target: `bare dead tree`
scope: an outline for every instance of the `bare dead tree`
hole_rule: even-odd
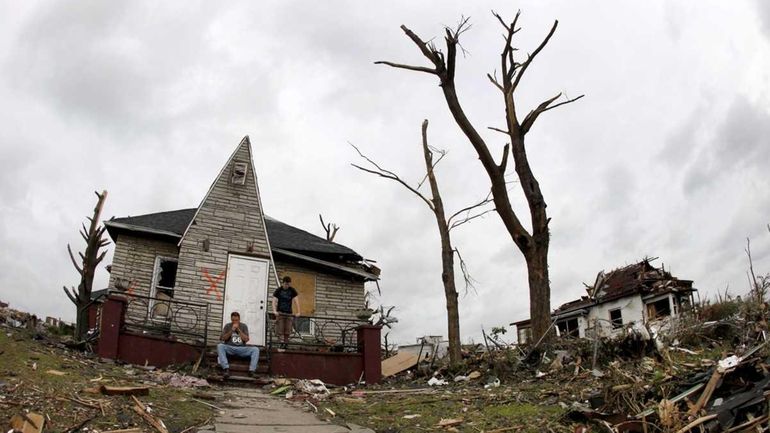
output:
[[[75,332],[75,337],[78,341],[83,339],[88,330],[88,311],[96,268],[106,255],[107,250],[99,251],[110,242],[102,237],[107,227],[99,224],[101,214],[107,195],[106,190],[101,193],[95,192],[98,198],[92,217],[88,218],[90,225],[88,229],[82,224],[81,236],[86,243],[85,253],[78,253],[80,257],[80,265],[76,259],[69,244],[67,248],[72,263],[80,275],[80,282],[77,289],[73,288],[63,287],[65,294],[75,305],[77,310]]]
[[[549,227],[550,219],[547,215],[545,201],[539,184],[529,164],[525,146],[525,137],[541,114],[558,107],[576,101],[584,96],[561,99],[561,92],[547,99],[523,117],[520,112],[514,94],[526,72],[537,56],[549,42],[559,23],[555,21],[549,32],[533,52],[522,59],[517,58],[517,49],[512,45],[513,37],[520,29],[516,26],[520,15],[518,11],[511,23],[506,23],[501,16],[493,12],[494,16],[504,28],[504,43],[500,59],[501,75],[487,74],[488,79],[502,93],[505,109],[505,128],[488,127],[504,134],[508,142],[503,148],[500,163],[493,157],[488,144],[468,118],[459,100],[455,86],[456,60],[461,35],[470,28],[469,19],[463,17],[455,28],[445,28],[446,53],[442,52],[432,41],[425,41],[404,25],[400,27],[432,66],[416,66],[383,61],[374,62],[396,68],[426,73],[438,77],[446,103],[455,121],[475,150],[490,180],[493,200],[497,211],[513,242],[524,256],[527,265],[530,301],[530,312],[534,339],[538,339],[547,332],[550,324],[550,285],[548,273]],[[515,170],[530,212],[531,231],[527,229],[512,207],[505,176],[509,154],[513,156]]]
[[[456,253],[460,259],[461,267],[467,289],[472,286],[473,279],[468,275],[466,266],[458,250],[452,244],[450,234],[451,230],[485,214],[494,209],[477,210],[491,202],[490,196],[470,206],[464,208],[447,217],[435,174],[435,167],[447,153],[429,146],[427,136],[428,120],[424,120],[422,124],[422,147],[426,170],[426,174],[421,182],[414,188],[393,172],[385,169],[366,156],[355,146],[351,144],[358,153],[372,168],[367,168],[354,164],[350,164],[358,169],[399,183],[422,200],[433,213],[437,223],[441,242],[442,280],[445,293],[448,323],[448,334],[450,363],[455,364],[461,360],[461,350],[459,316],[458,293],[456,288],[454,268],[454,257]],[[431,192],[430,198],[418,190],[427,179]],[[440,154],[438,158],[434,160],[434,152]]]
[[[750,238],[746,237],[746,245],[745,252],[747,255],[748,263],[749,267],[747,271],[747,277],[749,281],[750,290],[749,295],[754,302],[758,305],[764,304],[768,289],[770,289],[770,274],[756,276],[753,265],[753,260],[750,245]]]
[[[332,243],[338,231],[340,227],[335,224],[331,223],[326,224],[321,214],[319,215],[320,222],[326,234],[326,240]]]

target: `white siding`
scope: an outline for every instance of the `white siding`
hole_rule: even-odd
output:
[[[597,332],[599,336],[609,336],[613,334],[612,324],[611,326],[609,311],[614,309],[621,308],[622,321],[624,325],[636,321],[644,321],[644,304],[639,294],[627,297],[598,305],[591,308],[588,315],[589,328],[596,324]]]

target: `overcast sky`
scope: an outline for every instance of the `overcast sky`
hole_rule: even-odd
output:
[[[403,23],[426,39],[442,36],[442,27],[470,15],[473,28],[462,36],[467,56],[458,60],[458,90],[469,116],[499,155],[504,137],[485,128],[504,125],[501,97],[484,76],[498,67],[502,30],[489,11],[493,8],[510,19],[520,7],[522,30],[515,41],[524,53],[533,48],[557,18],[559,29],[521,84],[519,106],[528,108],[560,91],[570,96],[587,95],[580,102],[543,114],[528,137],[528,152],[552,216],[550,267],[553,308],[585,293],[582,282],[592,283],[596,273],[654,255],[680,278],[693,279],[703,298],[727,288],[735,295],[747,292],[745,239],[751,237],[756,269],[770,273],[770,175],[770,2],[765,0],[721,1],[537,1],[525,2],[206,2],[0,1],[0,279],[0,298],[23,310],[74,319],[74,309],[61,290],[62,284],[77,285],[78,277],[67,258],[66,243],[83,248],[77,229],[95,203],[94,189],[110,191],[104,216],[124,216],[197,206],[218,171],[243,136],[250,135],[266,214],[321,235],[318,213],[341,226],[337,239],[383,267],[381,303],[398,306],[391,341],[408,342],[423,334],[446,335],[438,235],[428,207],[396,184],[358,172],[348,165],[357,158],[348,141],[413,183],[422,177],[419,125],[427,117],[431,144],[449,151],[437,174],[447,208],[461,208],[485,195],[489,181],[471,148],[452,121],[434,76],[373,65],[379,59],[421,64],[426,62],[398,27]],[[528,294],[524,262],[495,213],[455,231],[454,238],[478,283],[477,290],[461,298],[462,339],[479,339],[480,330],[528,317]],[[514,188],[515,208],[525,210],[523,196]],[[102,267],[96,286],[106,286],[107,274]]]

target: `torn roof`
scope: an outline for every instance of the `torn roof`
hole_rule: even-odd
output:
[[[658,268],[650,264],[657,258],[645,258],[640,262],[613,270],[609,272],[599,271],[594,286],[587,286],[588,295],[561,305],[552,312],[552,318],[572,316],[580,310],[588,310],[593,306],[625,297],[638,294],[644,297],[652,295],[664,294],[670,292],[690,292],[695,291],[692,280],[682,280],[674,277],[662,267]],[[527,327],[531,322],[529,318],[521,321],[511,323],[512,326]]]
[[[656,258],[646,258],[641,261],[606,273],[603,271],[598,273],[594,285],[587,288],[590,297],[594,299],[599,303],[617,299],[634,294],[647,295],[677,290],[686,291],[692,291],[692,280],[681,280],[673,276],[662,267],[658,268],[649,263]]]
[[[347,261],[357,262],[362,260],[361,256],[353,250],[343,245],[332,242],[290,225],[266,216],[265,221],[270,244],[273,249],[278,249],[300,253],[311,256],[328,259],[337,258]],[[129,217],[115,218],[104,222],[110,236],[115,242],[120,232],[137,232],[170,240],[179,239],[187,228],[196,213],[197,208],[191,208],[172,211],[161,212]]]

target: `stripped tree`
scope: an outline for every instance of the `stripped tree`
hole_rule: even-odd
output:
[[[72,263],[80,275],[80,282],[77,289],[73,288],[63,287],[65,294],[76,305],[76,317],[75,338],[80,341],[84,338],[88,330],[88,309],[91,299],[91,295],[96,268],[106,255],[107,250],[100,251],[100,249],[108,245],[109,241],[102,238],[106,228],[99,224],[102,209],[107,196],[107,190],[101,193],[95,192],[98,198],[92,217],[86,218],[91,222],[88,230],[83,222],[80,232],[81,237],[86,241],[85,253],[79,253],[80,261],[76,260],[69,243],[67,248]]]
[[[435,174],[435,167],[447,153],[429,146],[427,136],[428,120],[424,120],[422,127],[422,147],[426,171],[425,175],[416,187],[410,185],[393,172],[385,169],[363,154],[357,147],[353,146],[358,153],[372,168],[367,168],[354,164],[350,164],[358,169],[399,183],[422,200],[433,213],[437,223],[441,244],[442,278],[445,293],[447,314],[450,363],[455,364],[461,360],[461,349],[459,316],[458,293],[456,288],[454,268],[454,255],[458,256],[460,268],[466,285],[466,290],[472,286],[472,280],[468,273],[464,262],[457,248],[453,247],[450,235],[451,230],[471,220],[494,210],[492,209],[476,210],[491,202],[490,196],[473,205],[464,208],[447,217]],[[431,193],[430,199],[419,190],[427,179]],[[435,161],[433,157],[434,151],[440,155]]]
[[[330,223],[325,223],[321,213],[319,216],[320,222],[326,234],[326,241],[333,242],[337,232],[338,232],[339,228],[336,224]]]
[[[513,242],[524,256],[527,265],[530,301],[530,312],[534,339],[545,337],[550,325],[550,285],[548,273],[549,227],[550,218],[546,214],[546,204],[539,184],[530,166],[525,147],[525,138],[540,115],[547,111],[580,99],[583,95],[573,98],[565,98],[559,93],[543,102],[522,118],[514,93],[532,62],[547,44],[557,28],[559,21],[555,21],[549,32],[535,50],[524,59],[517,59],[517,50],[512,44],[513,36],[520,30],[517,26],[519,12],[511,23],[506,23],[498,14],[492,13],[504,28],[504,43],[501,55],[501,75],[486,74],[490,81],[502,93],[505,109],[505,128],[488,128],[504,134],[508,142],[503,148],[500,163],[493,157],[488,144],[468,118],[459,100],[455,86],[456,58],[461,36],[470,26],[467,18],[462,18],[456,28],[445,28],[446,53],[442,52],[432,41],[425,41],[404,25],[400,28],[431,63],[430,67],[408,65],[384,61],[374,62],[397,68],[426,73],[438,77],[446,103],[455,121],[475,150],[490,180],[493,200],[497,211]],[[526,228],[512,206],[506,181],[509,153],[513,156],[515,170],[529,209],[531,229]]]

